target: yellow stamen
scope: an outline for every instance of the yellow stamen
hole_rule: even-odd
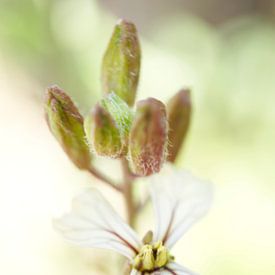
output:
[[[170,255],[170,254],[168,250],[163,244],[161,241],[151,244],[148,243],[143,246],[140,250],[139,254],[134,258],[133,264],[133,268],[142,272],[146,271],[150,272],[163,267],[167,265],[167,264],[175,258]]]

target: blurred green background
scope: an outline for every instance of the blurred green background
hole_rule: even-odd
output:
[[[99,184],[85,173],[79,171],[70,163],[49,132],[44,120],[42,101],[45,88],[54,83],[62,87],[74,98],[84,115],[100,97],[100,71],[101,59],[117,19],[121,17],[135,22],[139,31],[142,47],[142,68],[138,99],[153,96],[165,101],[183,86],[191,86],[194,108],[192,125],[178,164],[215,183],[215,202],[209,215],[186,235],[174,250],[178,261],[202,275],[275,275],[275,50],[275,1],[249,0],[196,0],[192,1],[168,0],[133,1],[119,0],[0,0],[0,161],[1,167],[0,190],[0,274],[11,275],[36,275],[115,274],[113,269],[117,258],[113,253],[77,248],[68,245],[52,230],[51,221],[56,212],[69,206],[71,196],[86,186]],[[110,190],[99,186],[110,199],[123,216],[123,206],[119,197]],[[99,167],[117,176],[117,163],[98,159]],[[145,226],[153,224],[148,212],[140,218],[140,232],[146,230]],[[110,263],[106,268],[106,258]]]

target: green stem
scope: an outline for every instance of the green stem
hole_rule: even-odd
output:
[[[127,217],[129,225],[134,228],[135,227],[136,209],[133,193],[133,182],[135,177],[134,176],[130,171],[128,162],[126,158],[123,158],[121,162],[122,162],[122,167],[124,180],[123,191],[124,196],[125,200],[125,203],[127,211]]]

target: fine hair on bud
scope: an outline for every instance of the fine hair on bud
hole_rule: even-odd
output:
[[[151,98],[137,102],[137,107],[131,130],[130,129],[128,156],[130,165],[133,173],[139,176],[147,176],[159,172],[164,161],[165,161],[168,136],[168,126],[165,105],[157,99]]]
[[[101,74],[103,93],[108,94],[114,92],[130,106],[134,105],[139,78],[141,54],[139,42],[135,25],[127,20],[120,20],[116,25],[108,46],[104,55],[102,65],[102,76]]]
[[[62,90],[57,86],[50,86],[46,91],[44,105],[46,120],[50,130],[74,164],[81,169],[89,169],[91,160],[91,156],[89,150],[89,148],[86,142],[83,124],[83,118],[75,105],[69,96]]]
[[[190,90],[186,88],[184,88],[177,93],[171,98],[167,104],[167,111],[169,126],[168,141],[169,139],[168,153],[167,160],[171,162],[175,162],[180,152],[182,146],[186,138],[190,124],[191,118],[192,107],[191,103]]]
[[[92,111],[85,119],[85,123],[84,123],[87,139],[94,153],[100,156],[104,156],[112,158],[120,158],[127,154],[128,144],[128,140],[129,130],[131,125],[132,119],[132,112],[124,101],[114,93],[111,93],[103,98],[92,110]]]
[[[89,115],[85,119],[85,130],[88,142],[89,142],[90,146],[94,153],[100,156],[105,156],[113,158],[119,158],[123,153],[123,148],[120,136],[120,133],[113,118],[100,104],[96,104]]]

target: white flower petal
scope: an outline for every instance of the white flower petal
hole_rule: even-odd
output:
[[[143,274],[139,271],[135,269],[132,269],[131,273],[129,274],[132,275],[140,275]]]
[[[142,244],[135,232],[123,221],[110,205],[96,189],[89,189],[88,190],[74,199],[72,203],[72,209],[70,213],[65,215],[59,219],[53,221],[55,229],[61,233],[68,241],[81,246],[97,248],[101,248],[113,250],[121,254],[130,259],[132,259]]]
[[[155,175],[150,178],[152,181],[151,190],[150,190],[157,222],[154,241],[163,240],[166,246],[170,249],[185,232],[206,213],[210,206],[212,199],[212,190],[211,185],[206,182],[196,178],[186,171],[181,170],[177,170],[171,166],[168,166],[163,169],[161,173]]]
[[[174,274],[169,271],[165,269],[161,269],[161,270],[156,271],[150,274],[153,275],[172,275]]]
[[[170,271],[170,274],[185,275],[199,275],[195,273],[180,265],[174,262],[168,264],[167,269],[175,273],[171,273]]]

